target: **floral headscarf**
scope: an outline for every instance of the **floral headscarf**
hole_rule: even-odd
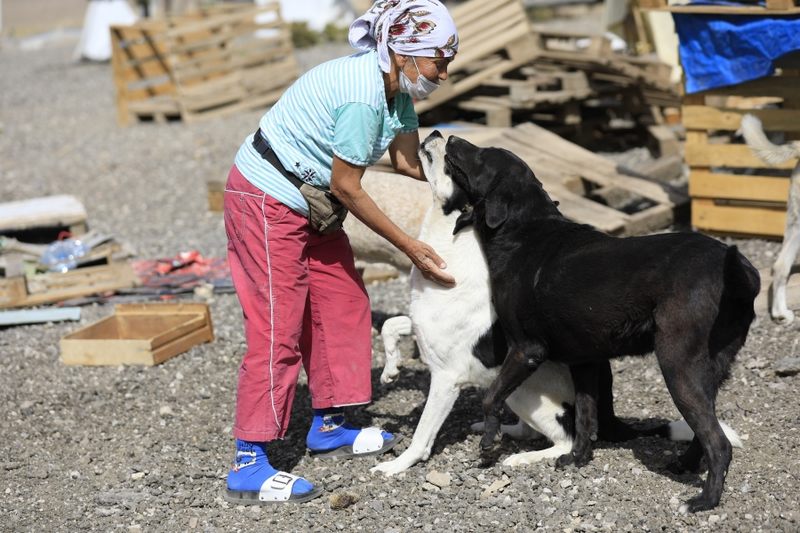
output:
[[[458,37],[454,21],[444,5],[437,0],[377,0],[363,16],[354,21],[349,30],[349,42],[355,48],[363,50],[378,49],[379,65],[384,72],[388,72],[390,68],[389,48],[400,54],[427,57],[451,57],[456,54],[458,47]]]

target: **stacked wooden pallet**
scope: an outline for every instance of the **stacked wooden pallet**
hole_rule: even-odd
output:
[[[423,122],[430,124],[472,116],[493,127],[505,127],[532,120],[554,126],[582,124],[594,116],[606,123],[623,115],[627,123],[637,123],[642,115],[651,116],[651,105],[679,106],[676,89],[669,81],[669,67],[658,62],[612,53],[609,39],[599,35],[572,34],[531,25],[520,0],[472,0],[456,6],[452,11],[461,37],[461,50],[450,68],[450,79],[428,99],[417,103],[416,108]],[[595,112],[598,107],[611,110],[605,114]]]
[[[765,130],[784,139],[797,138],[800,133],[800,64],[785,63],[775,75],[744,83],[684,96],[682,110],[683,123],[686,129],[685,159],[690,167],[689,186],[693,226],[701,230],[723,234],[776,237],[783,237],[790,174],[797,161],[790,161],[777,167],[769,166],[756,156],[737,134],[743,114],[752,113],[761,119]],[[795,0],[766,0],[766,5],[747,4],[735,5],[688,5],[668,4],[667,0],[638,0],[643,8],[712,16],[732,15],[789,16],[800,14],[800,8]]]
[[[699,229],[723,233],[781,237],[783,235],[790,174],[796,162],[790,161],[777,167],[770,167],[760,159],[735,135],[744,114],[751,113],[760,118],[766,131],[783,133],[785,137],[796,136],[800,130],[800,76],[794,71],[733,86],[685,96],[682,114],[687,133],[685,152],[686,162],[690,165],[689,190],[692,201],[692,224]]]
[[[118,123],[125,125],[137,120],[152,120],[161,121],[174,118],[190,121],[246,109],[263,107],[275,102],[289,84],[295,80],[299,72],[294,55],[288,26],[281,19],[278,1],[259,7],[231,4],[172,19],[146,20],[131,26],[116,26],[111,29],[113,50],[112,65],[116,91]]]

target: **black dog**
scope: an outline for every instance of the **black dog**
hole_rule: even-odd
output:
[[[696,233],[665,234],[641,237],[615,238],[565,219],[526,163],[504,149],[478,147],[452,136],[446,146],[446,170],[460,189],[453,193],[453,203],[461,203],[464,211],[455,230],[473,222],[488,261],[494,305],[510,349],[497,378],[487,391],[483,406],[487,426],[480,446],[490,449],[499,426],[498,414],[503,400],[547,358],[572,365],[576,389],[576,439],[572,456],[561,457],[561,463],[587,461],[591,451],[590,437],[597,431],[597,380],[591,370],[596,362],[618,356],[646,354],[654,350],[673,401],[696,435],[677,465],[696,471],[704,454],[709,471],[702,493],[686,502],[690,512],[714,508],[719,502],[732,451],[715,414],[715,399],[736,355],[745,342],[754,315],[753,302],[760,289],[759,273],[736,248]]]

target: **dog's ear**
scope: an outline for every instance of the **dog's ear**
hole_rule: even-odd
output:
[[[472,225],[474,222],[474,213],[472,208],[466,210],[457,218],[453,232],[453,235],[456,235],[459,231],[468,226]]]
[[[492,229],[496,229],[502,225],[506,220],[508,216],[507,203],[501,194],[492,194],[486,201],[485,218],[487,226]]]

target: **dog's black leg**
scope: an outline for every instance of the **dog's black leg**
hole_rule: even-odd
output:
[[[675,341],[681,337],[665,331],[663,342],[656,340],[656,353],[669,391],[677,407],[693,431],[708,464],[708,473],[701,494],[686,501],[686,509],[691,512],[710,509],[717,506],[722,494],[724,482],[732,456],[732,448],[720,425],[715,413],[715,403],[718,386],[708,352],[703,353],[702,342],[690,343],[684,338],[682,343]],[[688,463],[694,462],[697,455],[696,450],[691,444],[684,459]]]
[[[484,434],[480,444],[482,453],[488,453],[494,446],[494,438],[499,433],[500,425],[499,414],[504,401],[524,380],[531,375],[546,358],[546,351],[543,345],[537,342],[523,347],[512,347],[502,365],[499,374],[487,390],[482,404],[485,420]]]
[[[686,472],[697,473],[700,469],[700,464],[703,454],[702,447],[698,438],[694,437],[686,451],[682,454],[674,461],[667,466],[667,469],[674,474],[681,474]]]
[[[571,366],[570,371],[572,376],[576,394],[575,403],[575,438],[573,442],[573,447],[570,453],[560,456],[555,463],[558,468],[573,464],[581,467],[590,461],[592,452],[592,442],[597,440],[598,426],[598,413],[597,409],[598,393],[598,385],[597,364],[592,363],[588,364]]]
[[[605,360],[595,363],[595,369],[599,377],[599,381],[598,385],[599,389],[597,410],[598,408],[598,436],[600,440],[611,442],[617,442],[630,440],[639,436],[640,434],[637,430],[622,421],[616,417],[613,405],[613,377],[610,360]]]

